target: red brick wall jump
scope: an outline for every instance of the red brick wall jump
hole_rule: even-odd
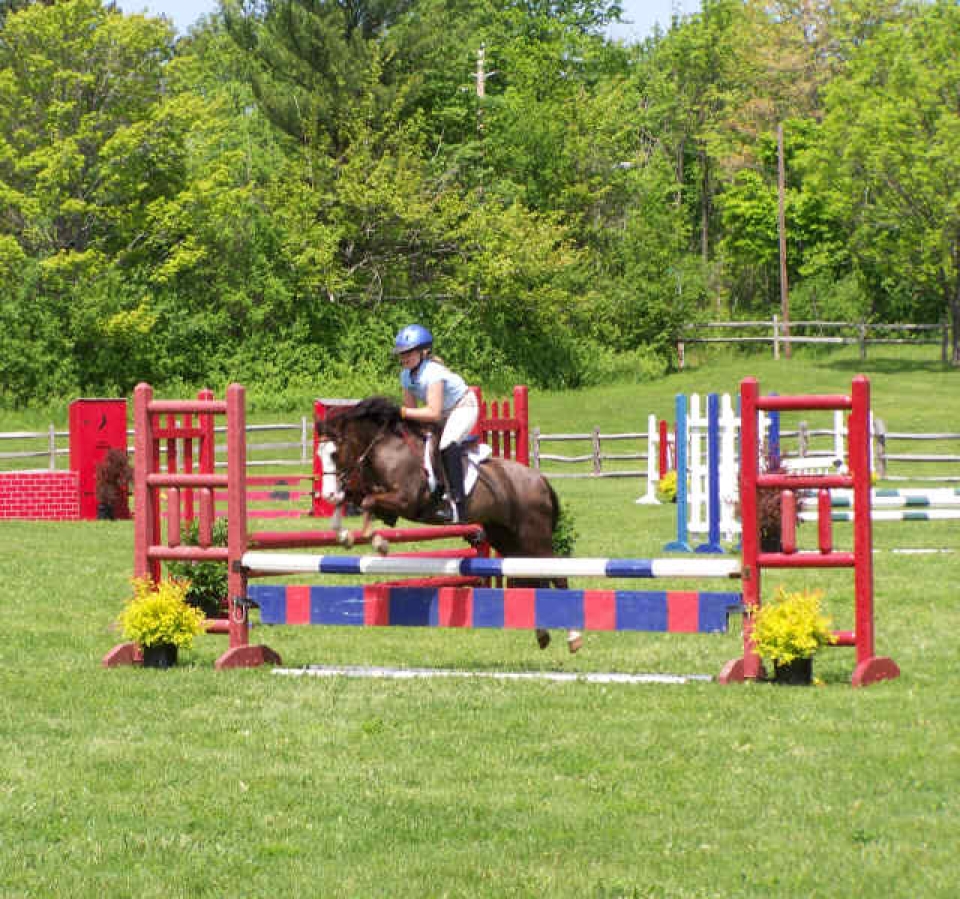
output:
[[[0,519],[78,520],[80,515],[79,475],[75,471],[24,471],[0,473]]]

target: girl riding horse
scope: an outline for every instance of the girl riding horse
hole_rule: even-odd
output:
[[[421,324],[409,324],[398,333],[393,352],[398,355],[401,367],[400,380],[403,393],[402,418],[422,424],[442,424],[439,450],[449,506],[439,512],[441,519],[453,523],[466,521],[463,463],[460,444],[474,428],[478,415],[477,399],[461,377],[449,369],[437,358],[432,356],[433,335]]]

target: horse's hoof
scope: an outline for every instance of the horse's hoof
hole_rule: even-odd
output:
[[[389,551],[389,541],[380,535],[379,534],[375,534],[372,540],[372,547],[379,555],[387,555]]]
[[[572,654],[577,652],[583,646],[583,638],[581,632],[571,632],[567,639],[569,652]]]
[[[551,639],[549,632],[545,630],[536,630],[536,637],[539,648],[543,650],[549,646]]]
[[[345,529],[340,531],[338,538],[338,542],[343,546],[347,548],[352,548],[354,544],[353,533]]]

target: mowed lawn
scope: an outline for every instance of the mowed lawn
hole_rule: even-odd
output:
[[[853,649],[829,649],[816,659],[817,687],[567,683],[481,679],[384,680],[287,678],[267,670],[214,672],[225,638],[205,635],[171,672],[100,668],[99,660],[120,638],[111,628],[129,588],[133,537],[130,522],[0,522],[0,581],[4,586],[7,635],[0,645],[3,763],[0,767],[0,896],[573,897],[857,896],[954,897],[957,889],[956,847],[960,838],[960,703],[956,688],[960,566],[960,522],[880,522],[874,527],[877,649],[901,665],[900,679],[861,690],[849,688]],[[542,653],[529,632],[407,629],[257,628],[255,638],[279,650],[287,665],[339,664],[519,671],[619,671],[713,675],[741,650],[736,621],[727,636],[588,633],[580,654],[568,655],[561,635]],[[531,420],[545,431],[639,430],[649,412],[670,418],[677,390],[734,391],[740,375],[759,374],[763,390],[843,392],[860,366],[872,377],[875,409],[892,430],[960,431],[960,374],[909,358],[871,364],[836,356],[777,366],[760,358],[717,360],[658,383],[531,396]],[[579,531],[578,555],[658,556],[675,530],[673,507],[638,506],[639,479],[555,481]],[[838,628],[852,627],[851,573],[803,571],[768,574],[765,586],[821,587]],[[952,554],[900,555],[893,548],[953,548]],[[836,543],[849,545],[849,525],[836,524]],[[809,547],[816,529],[804,524],[800,541]]]

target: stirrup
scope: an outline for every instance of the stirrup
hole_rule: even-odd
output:
[[[452,501],[445,498],[442,504],[437,511],[436,516],[441,522],[452,524],[460,523],[461,520],[457,512],[456,504]]]

